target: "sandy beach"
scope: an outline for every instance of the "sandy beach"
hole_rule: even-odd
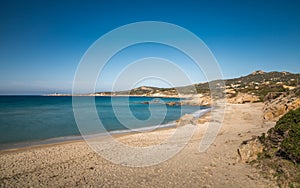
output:
[[[259,135],[269,129],[274,124],[264,124],[262,116],[264,103],[249,103],[247,104],[228,104],[226,108],[224,121],[221,129],[212,145],[204,152],[199,152],[199,144],[207,127],[210,126],[209,122],[197,125],[188,125],[185,129],[192,126],[196,126],[196,130],[192,138],[184,148],[177,155],[162,163],[153,166],[145,167],[130,167],[110,162],[99,155],[83,141],[77,141],[18,149],[13,150],[1,151],[0,156],[0,187],[103,187],[276,187],[275,182],[265,179],[258,170],[248,164],[240,163],[238,159],[237,149],[242,142],[249,139],[254,135]],[[117,138],[121,142],[128,145],[138,147],[156,144],[164,140],[174,133],[175,129],[173,128],[144,133],[122,135]],[[178,145],[180,141],[171,143],[171,144]]]

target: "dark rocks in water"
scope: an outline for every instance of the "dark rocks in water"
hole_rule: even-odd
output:
[[[163,103],[159,100],[154,100],[152,101],[148,101],[140,102],[140,104],[165,104],[169,106],[180,106],[181,104],[181,102],[176,102],[174,101]]]
[[[162,104],[162,102],[161,101],[156,99],[157,100],[147,101],[142,102],[139,104]]]
[[[168,106],[172,106],[179,105],[179,102],[168,102],[166,103]]]

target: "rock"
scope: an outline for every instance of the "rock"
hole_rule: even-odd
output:
[[[263,117],[265,120],[272,120],[274,117],[273,112],[269,111],[265,113]]]
[[[177,102],[167,102],[166,105],[171,106],[179,105],[179,103]]]
[[[257,159],[259,152],[260,154],[263,150],[263,146],[260,141],[259,141],[257,137],[256,137],[252,139],[244,142],[241,144],[237,151],[239,156],[239,161],[243,163],[248,163],[252,161]]]
[[[265,74],[265,72],[261,70],[256,70],[258,71],[255,71],[251,74],[254,75]]]
[[[264,101],[270,101],[275,99],[281,95],[282,95],[282,92],[271,92],[269,93],[264,97]]]
[[[140,102],[140,104],[158,104],[162,102],[159,100],[151,100],[153,101],[148,101]]]
[[[194,116],[191,114],[186,114],[180,118],[177,122],[177,125],[180,126],[181,126],[189,124],[193,124],[193,122]]]
[[[289,105],[288,104],[288,109],[287,107],[288,111],[296,109],[299,107],[300,107],[300,98],[299,98],[294,101]]]
[[[207,122],[209,122],[209,120],[205,118],[199,118],[196,122],[196,124],[203,124]]]
[[[211,106],[212,104],[212,100],[210,96],[195,96],[190,99],[182,101],[182,104],[185,105],[203,106]]]
[[[228,99],[228,102],[233,104],[237,104],[250,103],[259,102],[260,100],[258,96],[252,95],[245,93],[239,93],[237,96],[232,98]]]
[[[283,85],[283,88],[290,90],[292,90],[296,88],[296,86],[291,86]]]
[[[287,112],[287,108],[286,105],[277,105],[279,106],[275,106],[276,111],[274,111],[274,116],[277,117],[278,117],[285,114]]]
[[[200,124],[205,124],[203,123],[209,122],[209,118],[207,117],[203,117],[197,118],[195,117],[191,114],[187,114],[183,116],[178,120],[177,121],[177,125],[181,126],[189,124],[195,125]]]
[[[276,96],[275,99],[271,99],[275,96],[270,96],[271,94],[266,98],[269,100],[266,100],[264,110],[264,114],[263,116],[265,121],[277,121],[285,114],[291,110],[298,109],[296,108],[300,107],[300,97],[292,93],[291,94],[285,93],[281,93],[281,95],[280,96]]]

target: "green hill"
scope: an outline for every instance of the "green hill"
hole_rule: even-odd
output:
[[[209,82],[201,83],[188,86],[173,88],[160,88],[148,86],[143,86],[133,89],[129,91],[107,92],[97,92],[97,94],[116,95],[136,95],[151,96],[156,94],[167,95],[188,94],[195,94],[194,87],[198,94],[210,95],[210,86],[214,86],[214,89],[219,89],[226,90],[226,95],[228,98],[235,97],[239,93],[246,93],[258,96],[262,102],[269,92],[285,92],[290,90],[300,85],[300,74],[295,74],[287,72],[270,72],[256,71],[248,75],[237,78],[221,80],[217,80]]]

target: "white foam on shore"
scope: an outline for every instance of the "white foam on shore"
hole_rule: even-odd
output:
[[[192,114],[195,118],[198,118],[211,111],[212,109],[213,108],[208,108],[206,109],[202,109],[197,111]]]

